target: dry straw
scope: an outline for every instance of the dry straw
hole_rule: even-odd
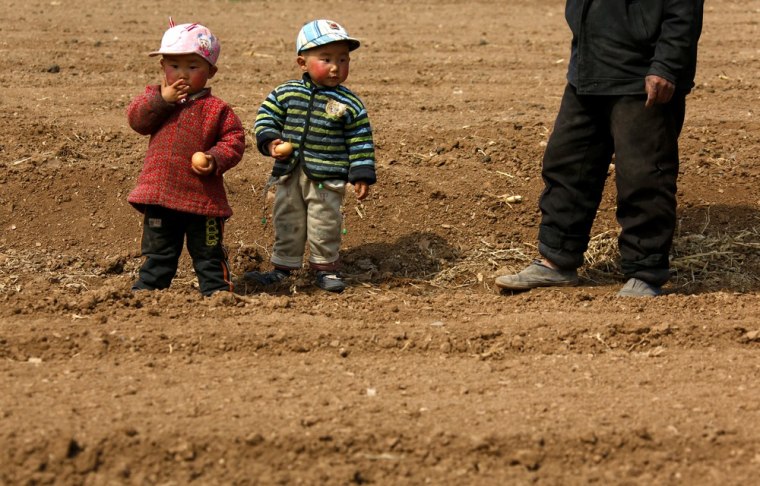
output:
[[[671,254],[672,286],[688,288],[727,289],[735,291],[748,291],[760,287],[760,234],[755,227],[732,234],[690,234],[675,238]],[[535,247],[523,245],[512,246],[508,249],[498,249],[482,241],[485,246],[472,251],[458,262],[435,275],[430,282],[433,286],[445,288],[458,288],[481,283],[490,288],[490,277],[497,273],[518,272],[537,255]],[[580,270],[581,277],[592,282],[603,283],[618,281],[621,277],[619,265],[618,232],[609,230],[598,234],[591,238],[583,266]]]
[[[672,286],[687,290],[727,290],[743,292],[760,289],[760,234],[755,227],[731,234],[721,233],[713,235],[702,233],[689,234],[675,238],[671,254]],[[103,269],[80,257],[44,255],[27,250],[18,251],[0,248],[0,294],[16,294],[32,282],[42,278],[52,285],[65,287],[78,292],[99,285],[108,276]],[[519,271],[538,254],[533,245],[512,242],[502,249],[481,239],[479,246],[439,271],[416,280],[416,284],[427,284],[444,289],[454,289],[478,285],[491,288],[495,275]],[[612,283],[621,279],[616,231],[604,231],[591,238],[581,273],[583,279],[599,283]],[[139,258],[127,261],[125,272],[134,274],[139,264]]]

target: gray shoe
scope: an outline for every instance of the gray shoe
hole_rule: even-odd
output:
[[[290,271],[286,271],[275,267],[272,271],[266,272],[251,271],[244,274],[243,279],[249,283],[263,287],[275,286],[290,276]]]
[[[630,278],[618,293],[617,295],[621,297],[655,297],[661,295],[662,291],[661,287],[652,285],[642,280],[635,278]]]
[[[556,270],[544,265],[540,260],[536,260],[518,274],[510,275],[506,275],[496,278],[495,283],[499,288],[509,290],[527,290],[538,287],[561,286],[574,286],[578,284],[577,270]]]
[[[325,271],[318,271],[316,274],[316,283],[319,288],[331,292],[339,293],[346,289],[346,285],[337,273]]]

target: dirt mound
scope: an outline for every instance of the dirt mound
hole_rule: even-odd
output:
[[[620,299],[614,184],[609,180],[579,288],[499,295],[492,282],[495,275],[519,269],[536,256],[541,159],[563,88],[569,43],[562,2],[312,2],[188,1],[179,14],[145,2],[31,1],[7,6],[1,26],[6,64],[0,113],[0,484],[360,484],[653,483],[750,484],[760,470],[760,396],[755,385],[760,345],[760,181],[756,2],[719,0],[707,7],[696,88],[688,99],[679,184],[679,224],[672,255],[674,276],[664,297],[645,301]],[[291,45],[300,26],[314,17],[335,18],[360,40],[348,84],[367,103],[377,143],[378,183],[364,204],[346,198],[343,260],[350,288],[339,296],[317,290],[307,272],[300,272],[278,289],[262,292],[240,285],[240,293],[203,298],[186,255],[170,290],[134,294],[129,290],[140,264],[141,217],[125,200],[139,172],[147,141],[127,127],[124,111],[130,99],[157,78],[157,60],[145,55],[156,47],[170,14],[179,22],[201,20],[219,36],[223,47],[213,92],[232,104],[249,129],[261,101],[277,83],[298,76]],[[272,163],[257,152],[251,135],[244,161],[225,177],[234,214],[225,230],[235,278],[247,271],[267,268],[272,240],[271,209],[262,191]]]

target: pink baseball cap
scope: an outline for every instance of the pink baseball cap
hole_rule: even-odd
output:
[[[211,32],[208,28],[198,23],[175,25],[170,17],[170,27],[164,34],[162,40],[160,49],[156,51],[149,53],[149,56],[164,55],[172,55],[195,54],[199,55],[212,65],[216,65],[220,52],[220,44],[218,40]]]

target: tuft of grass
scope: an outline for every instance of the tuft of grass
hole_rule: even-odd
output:
[[[674,239],[670,259],[672,275],[671,285],[687,290],[715,290],[722,289],[743,292],[760,289],[760,234],[755,227],[732,234],[687,234]],[[496,248],[483,242],[485,246],[471,250],[449,267],[442,269],[428,282],[432,285],[443,288],[457,288],[479,284],[489,287],[489,281],[496,271],[501,274],[519,271],[536,256],[535,246],[512,243],[509,248]],[[599,283],[609,283],[621,280],[619,249],[617,245],[618,231],[608,230],[593,236],[584,257],[584,265],[578,270],[581,278]]]

